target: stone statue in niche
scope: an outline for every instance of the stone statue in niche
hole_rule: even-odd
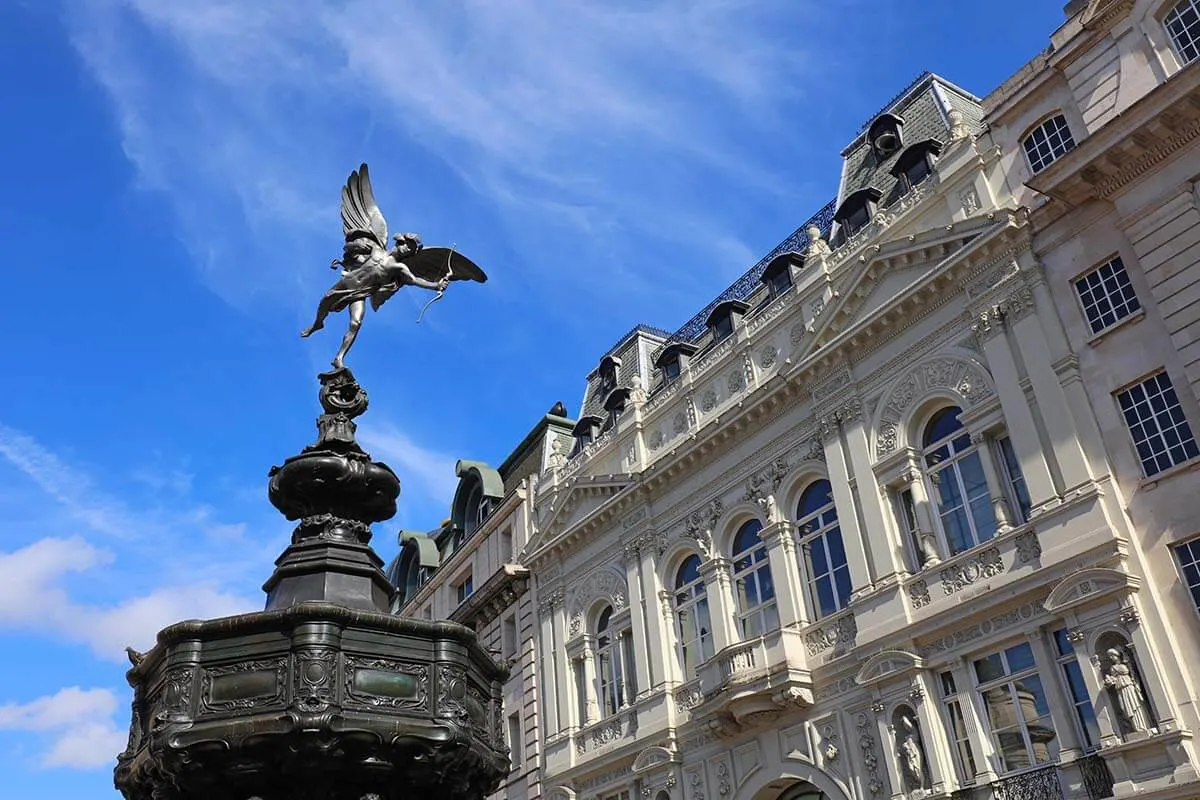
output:
[[[1114,698],[1119,717],[1124,726],[1134,732],[1150,732],[1152,725],[1148,705],[1140,683],[1130,663],[1118,647],[1109,647],[1105,652],[1103,665],[1104,683]]]
[[[923,789],[927,786],[925,758],[921,742],[919,727],[910,709],[904,709],[899,715],[896,727],[896,753],[905,790],[912,793]]]

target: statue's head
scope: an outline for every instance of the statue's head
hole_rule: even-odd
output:
[[[1123,657],[1119,650],[1115,648],[1110,648],[1106,651],[1106,655],[1109,660],[1114,663],[1120,663],[1123,659]]]
[[[809,224],[806,228],[806,234],[810,242],[813,242],[822,238],[820,230],[816,225]]]
[[[393,235],[394,246],[395,250],[402,254],[411,254],[417,252],[423,247],[419,235],[411,233]]]

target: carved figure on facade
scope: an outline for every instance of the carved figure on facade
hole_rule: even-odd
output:
[[[809,243],[806,253],[806,259],[815,260],[821,259],[831,254],[831,249],[829,245],[822,236],[819,228],[814,225],[808,225],[805,232],[808,239]]]
[[[903,706],[897,709],[894,726],[896,738],[896,755],[904,790],[910,793],[922,791],[928,787],[928,777],[926,767],[926,760],[919,725],[912,710]]]
[[[949,124],[949,138],[951,142],[956,142],[967,139],[973,138],[969,125],[966,122],[963,114],[959,109],[953,108],[947,113],[947,117]]]
[[[1115,701],[1116,708],[1124,729],[1131,732],[1144,733],[1152,731],[1152,721],[1145,695],[1138,678],[1123,652],[1115,646],[1105,650],[1103,658],[1103,681]]]

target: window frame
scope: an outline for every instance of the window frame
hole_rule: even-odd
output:
[[[1112,393],[1117,411],[1132,444],[1133,454],[1139,465],[1139,470],[1145,480],[1154,480],[1184,465],[1200,459],[1200,448],[1189,420],[1168,371],[1163,368],[1154,371],[1123,386]],[[1139,449],[1139,443],[1121,399],[1136,389],[1141,389],[1146,396],[1146,404],[1154,406],[1144,388],[1150,381],[1157,381],[1164,376],[1167,382],[1167,389],[1159,393],[1164,394],[1168,389],[1174,396],[1174,408],[1178,409],[1180,420],[1173,424],[1172,429],[1183,428],[1187,434],[1187,439],[1181,438],[1178,446],[1185,446],[1190,443],[1193,452],[1185,458],[1171,463],[1167,466],[1151,472],[1147,469],[1146,460]],[[1156,413],[1152,419],[1158,429],[1158,435],[1166,442],[1162,426]],[[1146,420],[1139,420],[1139,426],[1144,426]],[[1170,454],[1171,445],[1167,445],[1166,454]],[[1159,458],[1156,451],[1151,458]]]
[[[732,565],[731,572],[735,598],[739,634],[743,640],[755,638],[778,628],[780,623],[777,599],[766,544],[762,541],[761,532],[764,526],[759,519],[750,519],[739,526],[730,549]],[[735,549],[743,530],[752,525],[758,526],[752,534],[758,542],[740,550]],[[747,606],[748,595],[743,587],[752,582],[759,601],[753,606]],[[763,601],[764,586],[769,589],[770,597]],[[772,617],[774,625],[767,624]]]
[[[524,731],[521,720],[521,712],[517,710],[507,716],[507,725],[508,743],[510,751],[510,774],[522,771],[524,760],[524,749],[523,745]],[[513,723],[515,719],[516,723],[515,730]]]
[[[972,729],[962,708],[972,703],[970,691],[959,689],[953,670],[942,670],[938,676],[938,687],[942,702],[942,722],[951,750],[952,759],[960,785],[967,786],[974,785],[978,770],[971,735]],[[969,766],[962,761],[964,753],[969,761]],[[953,712],[957,712],[957,719],[953,716]]]
[[[622,620],[613,620],[618,616],[611,605],[606,605],[597,616],[595,635],[596,690],[601,719],[611,717],[632,706],[637,692],[632,636],[632,631],[627,617]]]
[[[1080,745],[1086,754],[1099,750],[1101,737],[1094,703],[1084,682],[1082,669],[1074,648],[1068,637],[1068,628],[1062,627],[1050,632],[1061,688],[1072,709],[1072,719]],[[1091,716],[1091,728],[1082,712],[1084,707]],[[1082,700],[1075,692],[1077,686],[1082,686],[1083,692]]]
[[[1032,175],[1038,175],[1076,148],[1079,144],[1075,140],[1074,135],[1063,111],[1057,110],[1044,117],[1029,129],[1020,139],[1021,148]],[[1033,155],[1030,151],[1030,142],[1039,132],[1043,135],[1045,143],[1049,148],[1051,156],[1048,161],[1039,156],[1040,166],[1035,165]],[[1055,152],[1055,148],[1051,143],[1051,135],[1058,134],[1061,141],[1061,135],[1064,130],[1066,135],[1061,152]],[[1061,126],[1057,126],[1053,134],[1048,130],[1048,126],[1059,121],[1061,119]],[[1040,143],[1034,142],[1035,149]]]
[[[711,608],[708,601],[705,580],[699,570],[702,560],[698,554],[690,554],[680,563],[675,572],[674,588],[672,594],[676,633],[678,638],[677,651],[681,670],[687,679],[697,677],[701,666],[715,655],[711,617]],[[685,572],[693,559],[697,561],[696,578],[685,581]],[[692,632],[685,637],[685,614]],[[689,652],[693,657],[689,666]],[[707,622],[707,632],[703,627]]]
[[[1200,617],[1200,536],[1194,536],[1171,544],[1172,558],[1180,578],[1180,582],[1189,596],[1194,610]],[[1193,560],[1186,564],[1181,557],[1180,551],[1185,548],[1189,549],[1189,555]],[[1196,582],[1192,584],[1188,575],[1187,566],[1195,566]]]
[[[460,576],[453,584],[457,601],[456,606],[461,605],[467,601],[474,593],[473,580],[473,572],[467,571],[464,575]]]
[[[970,659],[970,667],[974,681],[974,693],[982,709],[981,722],[986,728],[994,750],[998,775],[1005,775],[1057,763],[1062,750],[1061,736],[1054,724],[1052,705],[1046,690],[1046,682],[1032,642],[1023,641],[998,649],[993,649]],[[1020,734],[1029,763],[1010,767],[993,721],[986,693],[1002,688],[1006,689],[1018,723],[1015,727]],[[1017,683],[1031,677],[1037,680],[1046,712],[1029,720],[1025,718]],[[1047,761],[1038,761],[1030,728],[1040,720],[1046,720],[1054,736],[1046,742],[1054,745],[1053,751],[1047,747]],[[1004,670],[1001,676],[985,681],[980,679],[978,663],[994,656],[999,656]],[[1009,653],[1027,647],[1032,665],[1015,670],[1011,668]],[[1010,732],[1015,726],[1010,725],[999,728],[1003,732]]]
[[[1133,283],[1120,253],[1114,253],[1106,259],[1077,275],[1070,281],[1079,311],[1089,331],[1089,340],[1098,338],[1145,312]],[[1128,308],[1127,312],[1110,323],[1097,329],[1096,324],[1099,320],[1094,321],[1088,311],[1089,305],[1083,296],[1084,287],[1080,284],[1113,264],[1119,265],[1119,272],[1114,274],[1114,278],[1124,277],[1124,288],[1128,288],[1131,298],[1121,297],[1122,304]],[[1115,315],[1116,306],[1103,284],[1109,279],[1101,278],[1101,288],[1105,290],[1101,300],[1108,303],[1111,312]],[[1093,301],[1090,306],[1094,308],[1099,304]],[[1094,293],[1092,287],[1087,287],[1087,291]]]
[[[987,448],[970,440],[970,433],[959,418],[958,427],[939,439],[926,443],[931,427],[944,415],[955,411],[961,416],[962,408],[947,404],[931,414],[922,428],[920,464],[923,477],[928,483],[929,498],[934,511],[935,525],[939,528],[946,551],[952,557],[981,546],[994,539],[1000,531],[982,459],[991,457]],[[942,506],[941,481],[948,472],[955,481],[961,496],[961,503],[957,508],[962,510],[971,539],[964,547],[957,549],[951,540]],[[970,496],[961,466],[973,456],[976,460],[982,480],[983,495]],[[982,498],[991,522],[991,530],[987,536],[980,536],[976,523],[973,504]],[[945,448],[949,453],[949,457],[931,464],[932,457]],[[958,444],[965,437],[968,444],[959,451]]]
[[[1161,17],[1161,24],[1169,42],[1172,51],[1181,69],[1200,58],[1200,0],[1179,0],[1170,7]],[[1171,26],[1171,19],[1173,15],[1183,15],[1179,10],[1185,6],[1189,6],[1189,10],[1196,15],[1196,23],[1190,28],[1185,28],[1183,32],[1194,35],[1190,42],[1185,45],[1180,42]],[[1195,52],[1189,59],[1185,54],[1185,48],[1189,45]]]
[[[1032,504],[1027,481],[1020,468],[1020,462],[1010,435],[1005,432],[994,437],[995,446],[993,454],[999,470],[999,475],[1003,481],[1003,489],[1008,500],[1009,512],[1014,523],[1018,525],[1028,523],[1032,514]]]
[[[801,570],[807,596],[815,619],[822,619],[833,615],[847,608],[853,593],[853,587],[839,519],[830,481],[826,478],[819,478],[810,482],[801,493],[797,504],[795,533]],[[829,485],[828,502],[801,516],[806,496],[822,483]],[[813,544],[819,541],[824,551],[826,570],[822,575],[817,575],[813,558]],[[820,596],[819,584],[822,579],[827,579],[833,596],[833,608],[827,612],[824,608]],[[833,551],[829,544],[835,537],[841,552],[842,562],[834,567]],[[845,586],[839,586],[839,574],[845,581]]]

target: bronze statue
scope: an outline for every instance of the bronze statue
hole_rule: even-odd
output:
[[[343,258],[332,261],[331,268],[342,267],[342,276],[320,301],[315,320],[300,336],[307,337],[324,327],[324,320],[331,313],[349,309],[349,325],[332,364],[335,369],[343,369],[345,356],[353,345],[365,314],[366,301],[370,299],[373,310],[377,310],[403,286],[412,285],[438,292],[424,308],[442,297],[449,282],[457,280],[472,280],[482,283],[488,278],[471,260],[449,248],[423,246],[417,233],[395,235],[392,250],[385,248],[388,237],[387,223],[374,198],[366,163],[352,173],[342,191],[341,212],[345,241]]]

